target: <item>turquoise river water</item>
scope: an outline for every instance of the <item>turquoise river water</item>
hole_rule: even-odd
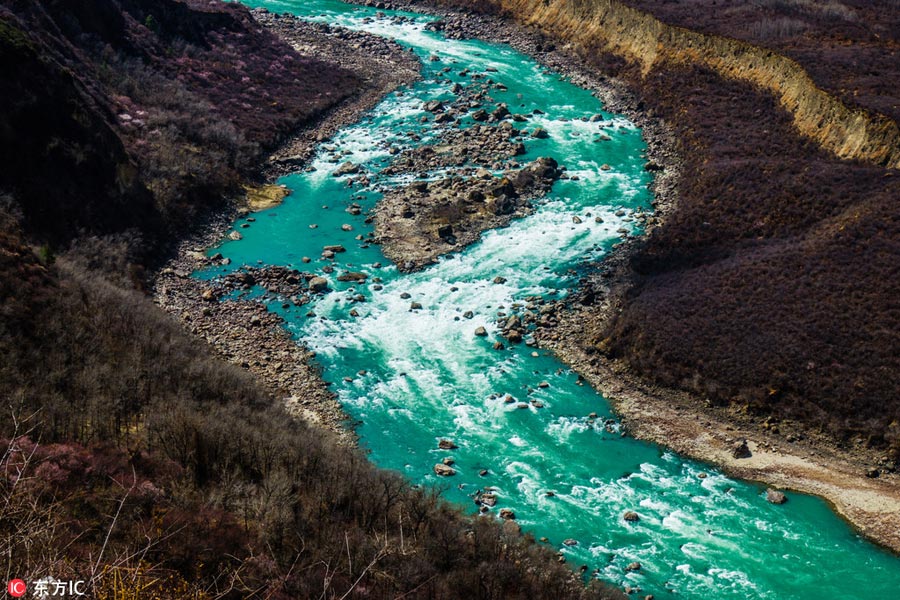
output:
[[[314,350],[346,411],[356,420],[361,442],[378,466],[399,471],[416,484],[442,486],[446,498],[475,513],[472,494],[488,485],[496,489],[498,504],[486,518],[495,518],[501,508],[513,509],[521,526],[564,552],[572,566],[585,565],[601,579],[663,598],[778,598],[801,599],[900,598],[900,560],[860,538],[818,498],[791,493],[787,505],[767,503],[763,487],[738,480],[658,446],[621,435],[607,401],[552,356],[524,345],[495,351],[497,313],[530,296],[560,297],[574,286],[578,266],[609,251],[624,230],[636,231],[633,210],[650,208],[641,131],[622,117],[605,113],[598,99],[508,47],[476,41],[454,41],[424,29],[429,17],[411,15],[408,22],[335,1],[259,0],[247,4],[395,38],[423,59],[423,80],[384,99],[373,111],[320,146],[310,168],[280,180],[294,191],[282,206],[257,214],[240,241],[226,241],[213,250],[233,259],[231,265],[196,273],[208,279],[245,265],[284,265],[319,273],[326,264],[334,264],[330,292],[301,307],[283,309],[281,300],[271,301],[270,309],[283,315],[293,335]],[[579,180],[560,180],[532,215],[484,235],[480,242],[418,273],[401,274],[376,247],[354,239],[372,230],[363,220],[383,188],[408,183],[409,178],[378,175],[392,160],[389,143],[403,149],[434,140],[432,116],[421,108],[427,100],[452,98],[452,83],[471,84],[459,71],[483,72],[492,66],[489,76],[509,89],[491,92],[492,103],[507,102],[513,112],[544,111],[516,127],[544,127],[549,139],[526,139],[526,159],[552,155]],[[344,160],[360,164],[373,176],[369,188],[348,187],[346,178],[331,175]],[[456,476],[439,479],[431,469],[447,455],[455,459]],[[335,276],[344,270],[368,272],[368,284],[339,283]],[[342,244],[348,249],[329,262],[320,258],[323,245]],[[363,216],[352,216],[345,211],[352,201],[363,205]],[[625,522],[621,515],[630,509],[640,514],[639,523]],[[443,437],[460,446],[451,451],[437,449]],[[489,330],[486,339],[472,334],[479,325]],[[630,573],[625,567],[636,560],[643,568]],[[599,113],[605,118],[598,123],[581,120]],[[612,140],[593,143],[603,133]]]

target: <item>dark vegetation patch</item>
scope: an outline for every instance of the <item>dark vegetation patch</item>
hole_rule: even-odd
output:
[[[254,22],[246,9],[238,4],[169,0],[101,0],[91,3],[23,0],[0,1],[0,75],[4,82],[0,94],[4,109],[0,118],[0,190],[13,193],[20,204],[29,235],[62,245],[82,231],[102,234],[139,228],[145,251],[153,242],[184,231],[199,213],[218,204],[264,155],[296,128],[359,90],[361,82],[350,72],[312,57],[303,57]]]
[[[735,403],[753,414],[797,420],[846,442],[858,440],[887,451],[893,463],[900,459],[900,308],[897,298],[900,263],[900,179],[890,170],[834,158],[793,133],[789,119],[769,95],[700,69],[660,68],[644,81],[644,97],[656,99],[653,107],[676,124],[685,162],[677,210],[647,241],[632,260],[637,280],[602,346],[661,383],[691,390],[719,404]]]

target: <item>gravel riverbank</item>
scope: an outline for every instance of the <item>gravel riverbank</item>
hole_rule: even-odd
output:
[[[224,358],[249,370],[277,397],[282,398],[292,413],[333,432],[347,443],[355,443],[356,439],[346,415],[322,378],[310,352],[290,336],[282,326],[282,319],[257,302],[220,300],[210,283],[190,277],[192,272],[216,261],[206,256],[205,250],[225,237],[236,217],[249,211],[246,199],[235,199],[230,209],[212,217],[193,237],[179,244],[172,260],[160,270],[152,288],[155,302],[180,320],[188,330],[210,342]],[[252,11],[255,18],[302,53],[314,53],[356,73],[365,83],[359,94],[318,120],[300,128],[261,168],[261,178],[271,182],[277,177],[301,169],[311,156],[317,143],[328,138],[341,128],[356,121],[390,92],[417,79],[420,65],[417,59],[397,44],[374,35],[306,22],[289,15],[277,15],[261,9]]]

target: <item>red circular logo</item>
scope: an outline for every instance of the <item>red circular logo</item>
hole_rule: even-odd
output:
[[[12,596],[18,598],[24,596],[26,592],[26,584],[23,580],[19,579],[11,579],[8,584],[8,593]]]

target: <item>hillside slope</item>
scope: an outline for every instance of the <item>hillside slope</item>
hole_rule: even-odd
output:
[[[101,0],[87,4],[60,1],[3,0],[0,4],[0,74],[5,84],[0,91],[4,109],[0,117],[0,189],[15,195],[29,233],[55,243],[65,243],[81,230],[104,234],[138,228],[145,238],[183,231],[200,209],[215,205],[263,155],[295,128],[356,92],[361,84],[355,75],[313,58],[303,57],[252,21],[248,11],[237,5],[145,0]]]

